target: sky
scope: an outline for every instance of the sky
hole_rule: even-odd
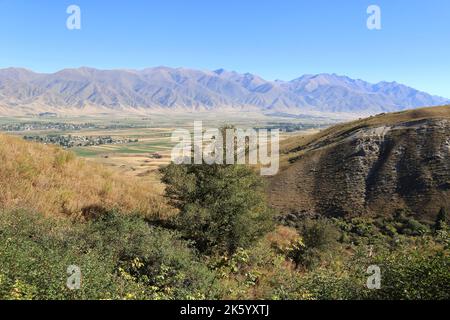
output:
[[[142,69],[148,67],[163,66],[213,70],[221,68],[257,74],[268,80],[291,80],[304,74],[335,73],[372,82],[385,81],[396,81],[430,93],[450,98],[450,0],[207,0],[130,0],[124,1],[108,0],[0,0],[0,68],[23,67],[39,72],[53,72],[66,68],[85,66],[103,69]],[[81,30],[70,30],[66,27],[67,7],[73,4],[81,8]],[[369,5],[378,5],[381,10],[381,30],[368,30],[366,22],[369,16],[367,9]]]

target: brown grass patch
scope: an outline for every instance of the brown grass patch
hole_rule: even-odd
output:
[[[118,172],[99,164],[77,158],[73,153],[65,151],[58,147],[26,142],[18,138],[0,134],[0,205],[1,209],[25,208],[32,209],[47,215],[62,215],[80,216],[89,208],[104,208],[105,210],[116,209],[124,213],[140,213],[146,216],[162,218],[173,213],[161,195],[161,190],[151,183],[129,176],[123,176]]]

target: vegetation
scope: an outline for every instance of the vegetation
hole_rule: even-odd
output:
[[[204,253],[216,253],[232,255],[240,248],[248,248],[260,237],[271,229],[272,222],[271,211],[267,208],[265,198],[262,179],[254,173],[252,169],[242,165],[178,165],[172,164],[162,170],[164,174],[162,180],[167,184],[166,193],[173,205],[179,209],[179,213],[175,219],[176,226],[186,238],[192,240],[197,248]]]
[[[0,298],[5,299],[167,299],[216,298],[218,294],[212,272],[202,265],[187,243],[180,241],[176,233],[150,226],[140,217],[109,213],[96,220],[82,224],[54,218],[46,218],[34,213],[17,211],[0,213],[0,247]],[[82,273],[82,284],[80,290],[69,290],[66,286],[68,275],[66,271],[69,265],[78,265]]]
[[[54,122],[38,121],[27,121],[23,122],[9,122],[4,124],[0,124],[0,131],[4,131],[13,132],[41,130],[48,131],[77,131],[89,129],[91,130],[98,129],[106,130],[117,129],[142,128],[146,128],[150,126],[146,125],[138,124],[106,124],[106,125],[91,123],[82,123],[60,122],[52,121]]]
[[[449,299],[450,263],[448,240],[438,239],[430,234],[419,237],[404,236],[400,242],[374,246],[370,254],[368,246],[350,244],[342,241],[332,242],[333,251],[328,247],[329,240],[314,241],[303,239],[295,228],[279,227],[256,241],[248,249],[240,248],[230,255],[212,255],[199,252],[179,232],[151,225],[141,216],[110,212],[87,222],[77,222],[67,218],[45,217],[36,212],[19,211],[0,212],[0,299],[249,299]],[[381,268],[381,289],[369,290],[366,286],[367,277],[366,268],[374,264]],[[69,290],[66,285],[68,277],[67,268],[72,264],[80,267],[82,279],[80,290]],[[298,256],[310,257],[313,252],[321,257],[320,261],[308,269],[298,268],[291,254],[296,251]],[[334,221],[327,221],[328,227],[319,228],[320,222],[307,223],[305,234],[328,233]],[[334,233],[338,228],[334,223]]]
[[[40,142],[41,143],[58,145],[66,149],[67,148],[79,147],[88,146],[95,146],[109,144],[119,144],[134,143],[138,142],[138,139],[121,138],[108,136],[81,136],[63,135],[53,134],[51,135],[42,136],[40,135],[25,135],[24,139],[28,141]]]
[[[290,257],[296,265],[297,269],[299,266],[309,269],[315,267],[323,261],[325,255],[330,254],[337,247],[338,231],[336,227],[330,221],[325,219],[313,220],[308,219],[304,221],[300,231],[303,245],[291,251],[288,257]]]
[[[448,228],[449,216],[446,209],[444,208],[445,207],[441,208],[437,216],[434,228],[437,231],[442,231],[447,229]]]
[[[392,216],[316,218],[276,219],[266,204],[264,183],[251,168],[237,165],[170,165],[163,170],[163,181],[167,184],[166,195],[174,208],[168,206],[160,195],[152,195],[152,186],[134,179],[126,179],[100,166],[77,159],[73,154],[54,147],[31,144],[19,139],[0,136],[0,289],[0,299],[450,299],[450,237],[447,213],[442,209],[434,222],[421,221],[413,212],[399,211]],[[79,266],[81,273],[81,288],[73,290],[67,288],[68,266]],[[377,265],[381,271],[381,289],[369,289],[367,267]]]
[[[152,184],[137,180],[131,181],[117,172],[108,169],[103,166],[76,158],[74,154],[53,146],[48,146],[26,142],[20,139],[0,134],[0,207],[4,210],[20,208],[33,210],[48,215],[65,215],[81,217],[87,213],[91,213],[96,208],[107,210],[117,209],[126,214],[136,212],[147,216],[164,215],[170,214],[171,210],[166,206],[163,198],[159,196],[160,190],[156,189]]]

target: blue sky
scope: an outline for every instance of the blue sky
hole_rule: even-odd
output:
[[[446,0],[243,0],[151,0],[144,1],[66,0],[0,0],[0,67],[24,67],[41,72],[53,72],[62,68],[85,66],[107,69],[122,68],[138,69],[160,65],[214,70],[220,68],[258,74],[269,80],[280,79],[289,80],[308,73],[336,73],[373,82],[384,80],[400,82],[428,92],[450,98],[450,1]],[[380,5],[382,15],[382,29],[378,31],[367,30],[367,7],[372,4]],[[80,5],[82,29],[70,31],[66,27],[66,8],[72,4]]]

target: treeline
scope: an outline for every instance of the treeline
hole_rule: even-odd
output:
[[[0,125],[0,131],[14,132],[27,131],[40,131],[44,130],[51,131],[70,131],[93,130],[109,130],[137,128],[150,128],[152,125],[142,124],[124,124],[114,123],[108,124],[86,123],[57,122],[44,121],[27,121],[29,122],[5,123]]]
[[[87,146],[95,146],[109,144],[119,144],[134,143],[138,142],[138,139],[134,139],[118,137],[106,136],[84,136],[62,135],[53,134],[44,136],[38,135],[26,135],[22,138],[27,141],[31,141],[48,144],[53,144],[58,145],[64,148],[80,147]]]

